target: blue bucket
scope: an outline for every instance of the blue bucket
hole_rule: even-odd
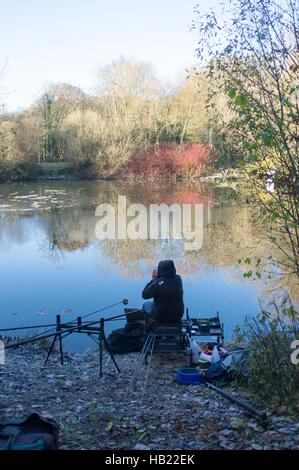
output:
[[[201,381],[200,373],[198,369],[196,368],[181,368],[176,371],[176,381],[180,383],[187,384],[199,384]]]

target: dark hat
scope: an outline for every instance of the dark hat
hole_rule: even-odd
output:
[[[176,269],[173,261],[171,260],[162,260],[164,261],[160,261],[158,265],[158,277],[162,276],[165,277],[174,277],[176,274]]]

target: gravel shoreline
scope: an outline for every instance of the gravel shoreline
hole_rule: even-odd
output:
[[[136,353],[115,357],[122,373],[118,374],[111,360],[106,359],[103,378],[99,377],[98,351],[88,351],[83,354],[69,353],[65,355],[65,365],[60,365],[58,354],[54,353],[47,367],[43,366],[46,352],[29,346],[7,351],[5,365],[0,366],[0,418],[18,419],[27,416],[33,412],[54,418],[60,427],[59,449],[143,449],[147,450],[226,449],[253,449],[257,450],[288,449],[299,449],[299,422],[295,418],[275,415],[268,410],[269,424],[265,430],[259,422],[240,408],[202,385],[190,386],[177,384],[173,379],[176,369],[185,365],[183,357],[178,355],[155,355],[152,360],[147,383],[142,402],[140,404],[146,371],[145,367],[140,374],[134,388],[128,393],[128,388],[138,357]],[[250,399],[250,394],[238,392],[237,396]]]

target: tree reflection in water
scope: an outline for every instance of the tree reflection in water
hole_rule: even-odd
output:
[[[85,182],[77,182],[41,183],[6,186],[5,190],[1,190],[0,219],[0,245],[8,241],[23,244],[32,237],[33,232],[40,231],[39,246],[42,255],[46,254],[55,262],[59,261],[64,254],[85,250],[92,246],[98,249],[100,263],[114,264],[120,276],[127,278],[143,278],[145,270],[149,272],[160,258],[174,258],[180,275],[190,278],[197,276],[199,272],[203,272],[215,268],[230,268],[227,273],[233,283],[243,281],[244,265],[238,261],[250,258],[254,271],[254,260],[261,259],[258,270],[262,275],[262,279],[248,282],[257,282],[262,289],[264,296],[272,295],[278,289],[287,289],[293,299],[299,302],[298,285],[296,278],[278,271],[269,255],[273,255],[273,248],[268,241],[266,231],[258,219],[257,208],[246,203],[246,196],[234,188],[191,183],[169,183]],[[98,240],[95,235],[95,225],[98,219],[95,215],[95,209],[99,203],[109,203],[116,207],[119,194],[127,197],[127,206],[133,203],[143,204],[148,208],[150,203],[159,204],[203,204],[203,247],[198,251],[185,251],[183,240]],[[268,279],[269,272],[276,275],[274,280]]]

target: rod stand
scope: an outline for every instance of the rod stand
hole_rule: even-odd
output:
[[[64,364],[64,360],[63,349],[62,340],[61,321],[61,316],[57,314],[56,319],[56,332],[55,336],[54,336],[49,350],[45,361],[44,366],[46,366],[53,350],[57,339],[58,339],[59,343],[60,360],[62,365]]]
[[[77,325],[70,327],[70,323],[62,324],[60,315],[56,315],[56,332],[52,335],[54,335],[44,364],[46,366],[53,351],[56,342],[58,339],[59,343],[60,359],[62,366],[64,363],[63,346],[62,341],[64,338],[72,333],[82,333],[86,334],[97,342],[99,346],[99,354],[100,376],[101,378],[103,375],[103,352],[104,346],[109,354],[119,374],[121,371],[110,348],[105,334],[105,319],[101,317],[99,326],[94,325],[97,322],[92,322],[92,326],[90,323],[82,322],[82,317],[77,317]],[[92,336],[96,335],[97,339]]]
[[[109,354],[119,374],[121,371],[110,348],[105,335],[105,328],[104,330],[105,319],[101,317],[100,321],[99,342],[99,349],[100,369],[100,377],[104,376],[103,375],[103,347],[104,345]]]

